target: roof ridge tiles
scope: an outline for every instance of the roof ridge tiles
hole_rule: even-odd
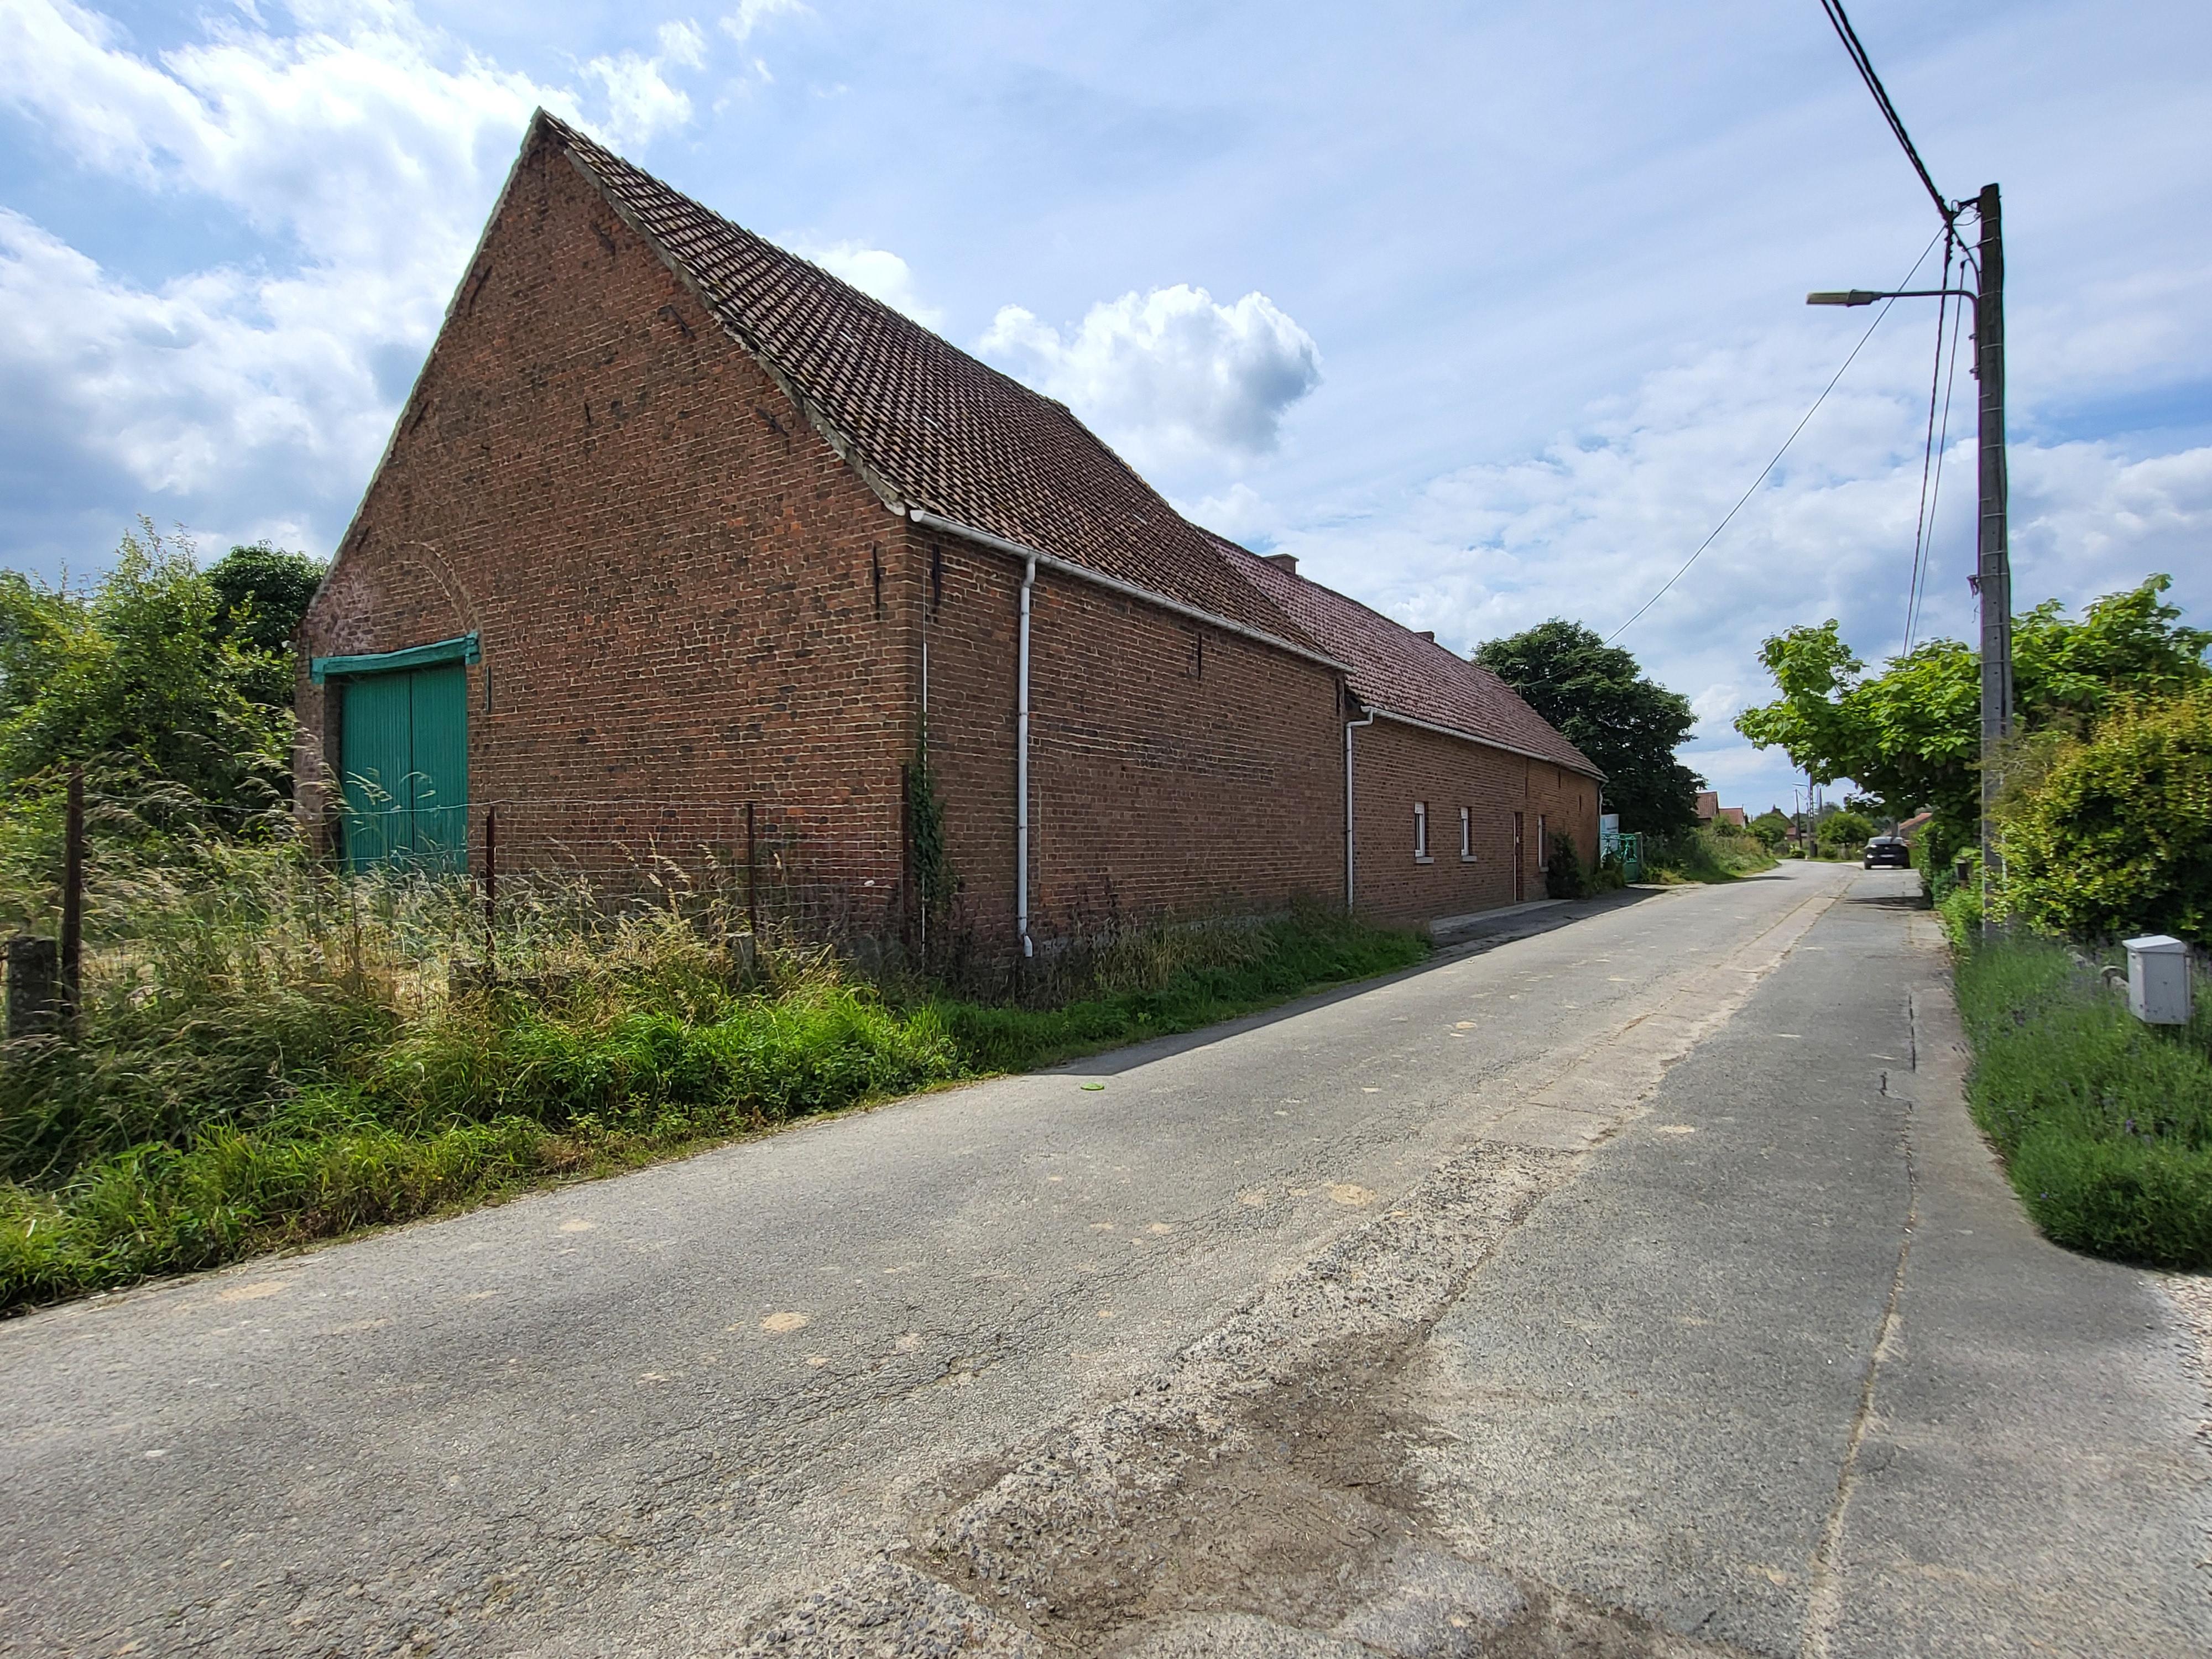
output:
[[[696,291],[734,338],[774,373],[829,439],[893,507],[917,507],[1303,649],[1314,647],[1305,631],[1104,442],[1066,409],[816,265],[687,198],[542,110],[536,126],[558,144]]]
[[[1207,537],[1314,638],[1326,653],[1349,665],[1352,690],[1370,707],[1601,779],[1604,774],[1495,673],[1353,598],[1297,574],[1209,530]]]

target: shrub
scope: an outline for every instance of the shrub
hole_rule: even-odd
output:
[[[1589,896],[1593,889],[1571,835],[1559,833],[1550,836],[1545,873],[1548,896],[1561,899],[1577,899]]]
[[[1857,854],[1875,833],[1873,823],[1862,813],[1846,808],[1832,813],[1817,827],[1821,846],[1845,856]]]
[[[520,875],[502,884],[496,983],[475,974],[479,901],[468,883],[413,876],[338,877],[275,831],[253,841],[214,836],[100,842],[88,895],[86,1006],[80,1040],[25,1039],[0,1047],[0,1310],[496,1197],[566,1174],[615,1170],[708,1140],[962,1077],[1035,1066],[1122,1041],[1189,1030],[1314,988],[1412,964],[1426,949],[1417,938],[1321,909],[1124,929],[1086,940],[992,1004],[962,999],[921,979],[861,980],[829,951],[782,948],[741,960],[721,946],[716,915],[604,910],[581,885]],[[43,905],[43,875],[33,895],[0,845],[0,908]]]
[[[2182,1031],[2154,1030],[2133,1020],[2122,1002],[2058,942],[2024,935],[1994,939],[1965,952],[1957,972],[1960,1007],[1976,1052],[1968,1097],[1974,1116],[2005,1160],[2008,1176],[2034,1222],[2054,1241],[2087,1252],[2162,1267],[2212,1267],[2212,1012],[2202,1001],[2195,1024]]]
[[[1962,884],[1948,878],[1948,886],[1942,897],[1936,901],[1935,907],[1954,951],[1965,951],[1979,938],[1984,918],[1983,902],[1978,883]]]
[[[2195,940],[2212,939],[2212,686],[2202,685],[2168,699],[2125,705],[2110,715],[2088,739],[2069,741],[2051,757],[2040,781],[2014,809],[2002,830],[2008,905],[2053,931],[2093,939],[2162,929]]]
[[[1702,827],[1674,836],[1646,836],[1644,864],[1646,879],[1668,884],[1726,882],[1773,867],[1778,860],[1747,834],[1723,836],[1710,827]]]

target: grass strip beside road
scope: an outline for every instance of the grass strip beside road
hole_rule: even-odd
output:
[[[1968,1091],[1972,1115],[2003,1158],[2009,1178],[2037,1225],[2054,1242],[2087,1253],[2168,1268],[2212,1269],[2212,1014],[2199,988],[2195,1019],[2186,1027],[2154,1029],[2133,1019],[2124,1001],[2058,941],[2019,934],[1971,945],[1959,955],[1956,981],[1960,1008],[1976,1053]]]
[[[0,1070],[0,1310],[6,1312],[384,1224],[468,1207],[555,1182],[617,1171],[789,1121],[964,1079],[1028,1070],[1121,1044],[1194,1030],[1310,992],[1413,965],[1426,953],[1419,938],[1309,908],[1264,923],[1150,930],[1115,943],[1067,976],[1057,1006],[1001,1005],[954,997],[920,982],[880,985],[851,976],[827,955],[788,958],[741,975],[694,929],[670,919],[641,918],[527,984],[442,996],[353,961],[336,968],[303,951],[276,961],[264,931],[203,929],[179,953],[157,942],[130,985],[89,1010],[84,1040],[15,1042]]]

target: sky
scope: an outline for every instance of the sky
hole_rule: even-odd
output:
[[[1875,313],[1805,307],[1808,289],[1898,285],[1940,222],[1814,0],[1425,5],[915,3],[794,0],[580,6],[548,0],[213,0],[203,6],[1,1],[0,563],[52,580],[96,574],[140,514],[215,552],[262,538],[326,556],[343,532],[537,105],[553,109],[716,210],[821,263],[1075,410],[1186,513],[1462,649],[1555,616],[1614,635],[1706,539],[1820,394]],[[2082,602],[2164,571],[2193,622],[2212,610],[2212,138],[2200,67],[2212,58],[2212,9],[2199,3],[1856,0],[1852,17],[1939,185],[1951,197],[2004,190],[2014,576],[2018,601]],[[1765,636],[1832,617],[1869,662],[1902,646],[1937,346],[1934,301],[1893,308],[1770,477],[1684,575],[1617,639],[1700,716],[1685,758],[1736,805],[1790,804],[1789,763],[1736,737],[1733,715],[1772,695],[1757,653]],[[1972,637],[1973,384],[1960,357],[1919,634]]]

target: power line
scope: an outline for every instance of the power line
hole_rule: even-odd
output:
[[[1929,497],[1937,422],[1937,403],[1942,386],[1954,238],[1947,231],[1927,422],[1913,551],[1901,654],[1911,651],[1917,600],[1923,580],[1923,558],[1929,538]]]
[[[1957,210],[1947,203],[1922,160],[1839,0],[1821,0],[1822,8],[1896,137],[1936,207],[1947,227],[1954,224]]]
[[[1710,534],[1667,580],[1644,605],[1605,639],[1607,645],[1619,637],[1670,590],[1713,543],[1765,482],[1897,302],[1893,297],[1887,301],[1814,402],[1752,483]],[[1905,289],[1946,231],[1938,230],[1896,288]]]
[[[1948,449],[1948,428],[1960,342],[1962,335],[1966,307],[1962,305],[1954,309],[1948,362],[1945,379],[1942,419],[1936,445],[1935,476],[1930,491],[1928,513],[1929,534],[1932,543]],[[1916,592],[1908,620],[1907,650],[1916,631],[1927,576],[1932,568],[1932,556],[1921,573],[1919,591]]]

